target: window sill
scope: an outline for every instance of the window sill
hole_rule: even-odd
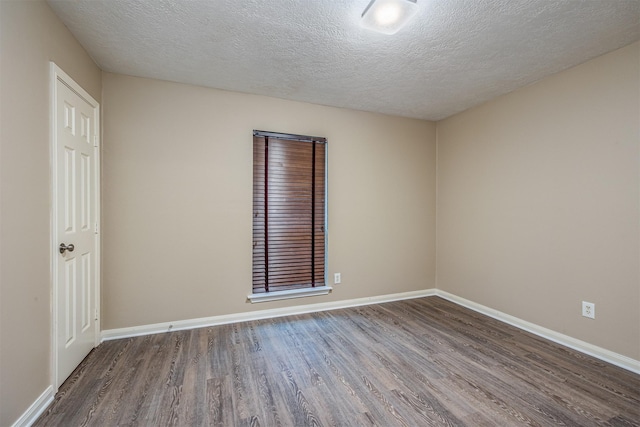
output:
[[[254,294],[247,295],[251,303],[255,303],[273,301],[296,298],[312,296],[325,295],[329,293],[332,289],[332,287],[326,286],[319,286],[321,287],[308,288],[291,290]]]

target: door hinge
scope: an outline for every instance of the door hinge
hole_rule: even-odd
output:
[[[96,307],[95,312],[94,320],[97,321],[98,321],[98,310]]]
[[[98,234],[98,225],[96,222],[94,225],[94,234]]]
[[[93,139],[94,147],[98,147],[98,136],[96,135],[94,135]]]

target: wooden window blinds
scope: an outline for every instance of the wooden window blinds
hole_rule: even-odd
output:
[[[320,138],[260,131],[254,131],[253,160],[253,294],[315,287],[325,285],[326,151],[326,139]]]

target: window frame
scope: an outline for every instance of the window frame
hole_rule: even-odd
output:
[[[257,130],[253,130],[252,148],[255,154],[255,137],[270,139],[306,142],[317,144],[323,147],[324,153],[324,180],[323,184],[324,188],[323,203],[324,210],[322,214],[324,221],[324,235],[323,284],[319,286],[309,286],[301,288],[296,285],[292,285],[292,289],[269,291],[254,293],[254,289],[253,276],[255,269],[254,253],[252,248],[252,285],[251,292],[248,296],[248,300],[252,303],[304,297],[328,294],[333,288],[327,285],[328,275],[327,271],[328,245],[328,234],[329,229],[328,224],[328,142],[326,138],[303,135]],[[252,171],[252,181],[253,197],[255,197],[255,165]],[[252,222],[252,241],[255,242],[255,223]],[[255,210],[255,201],[252,201],[252,211]],[[256,163],[254,158],[252,163]]]

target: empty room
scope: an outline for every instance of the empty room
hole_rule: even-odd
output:
[[[0,0],[0,426],[429,426],[597,426],[640,426],[640,0]]]

